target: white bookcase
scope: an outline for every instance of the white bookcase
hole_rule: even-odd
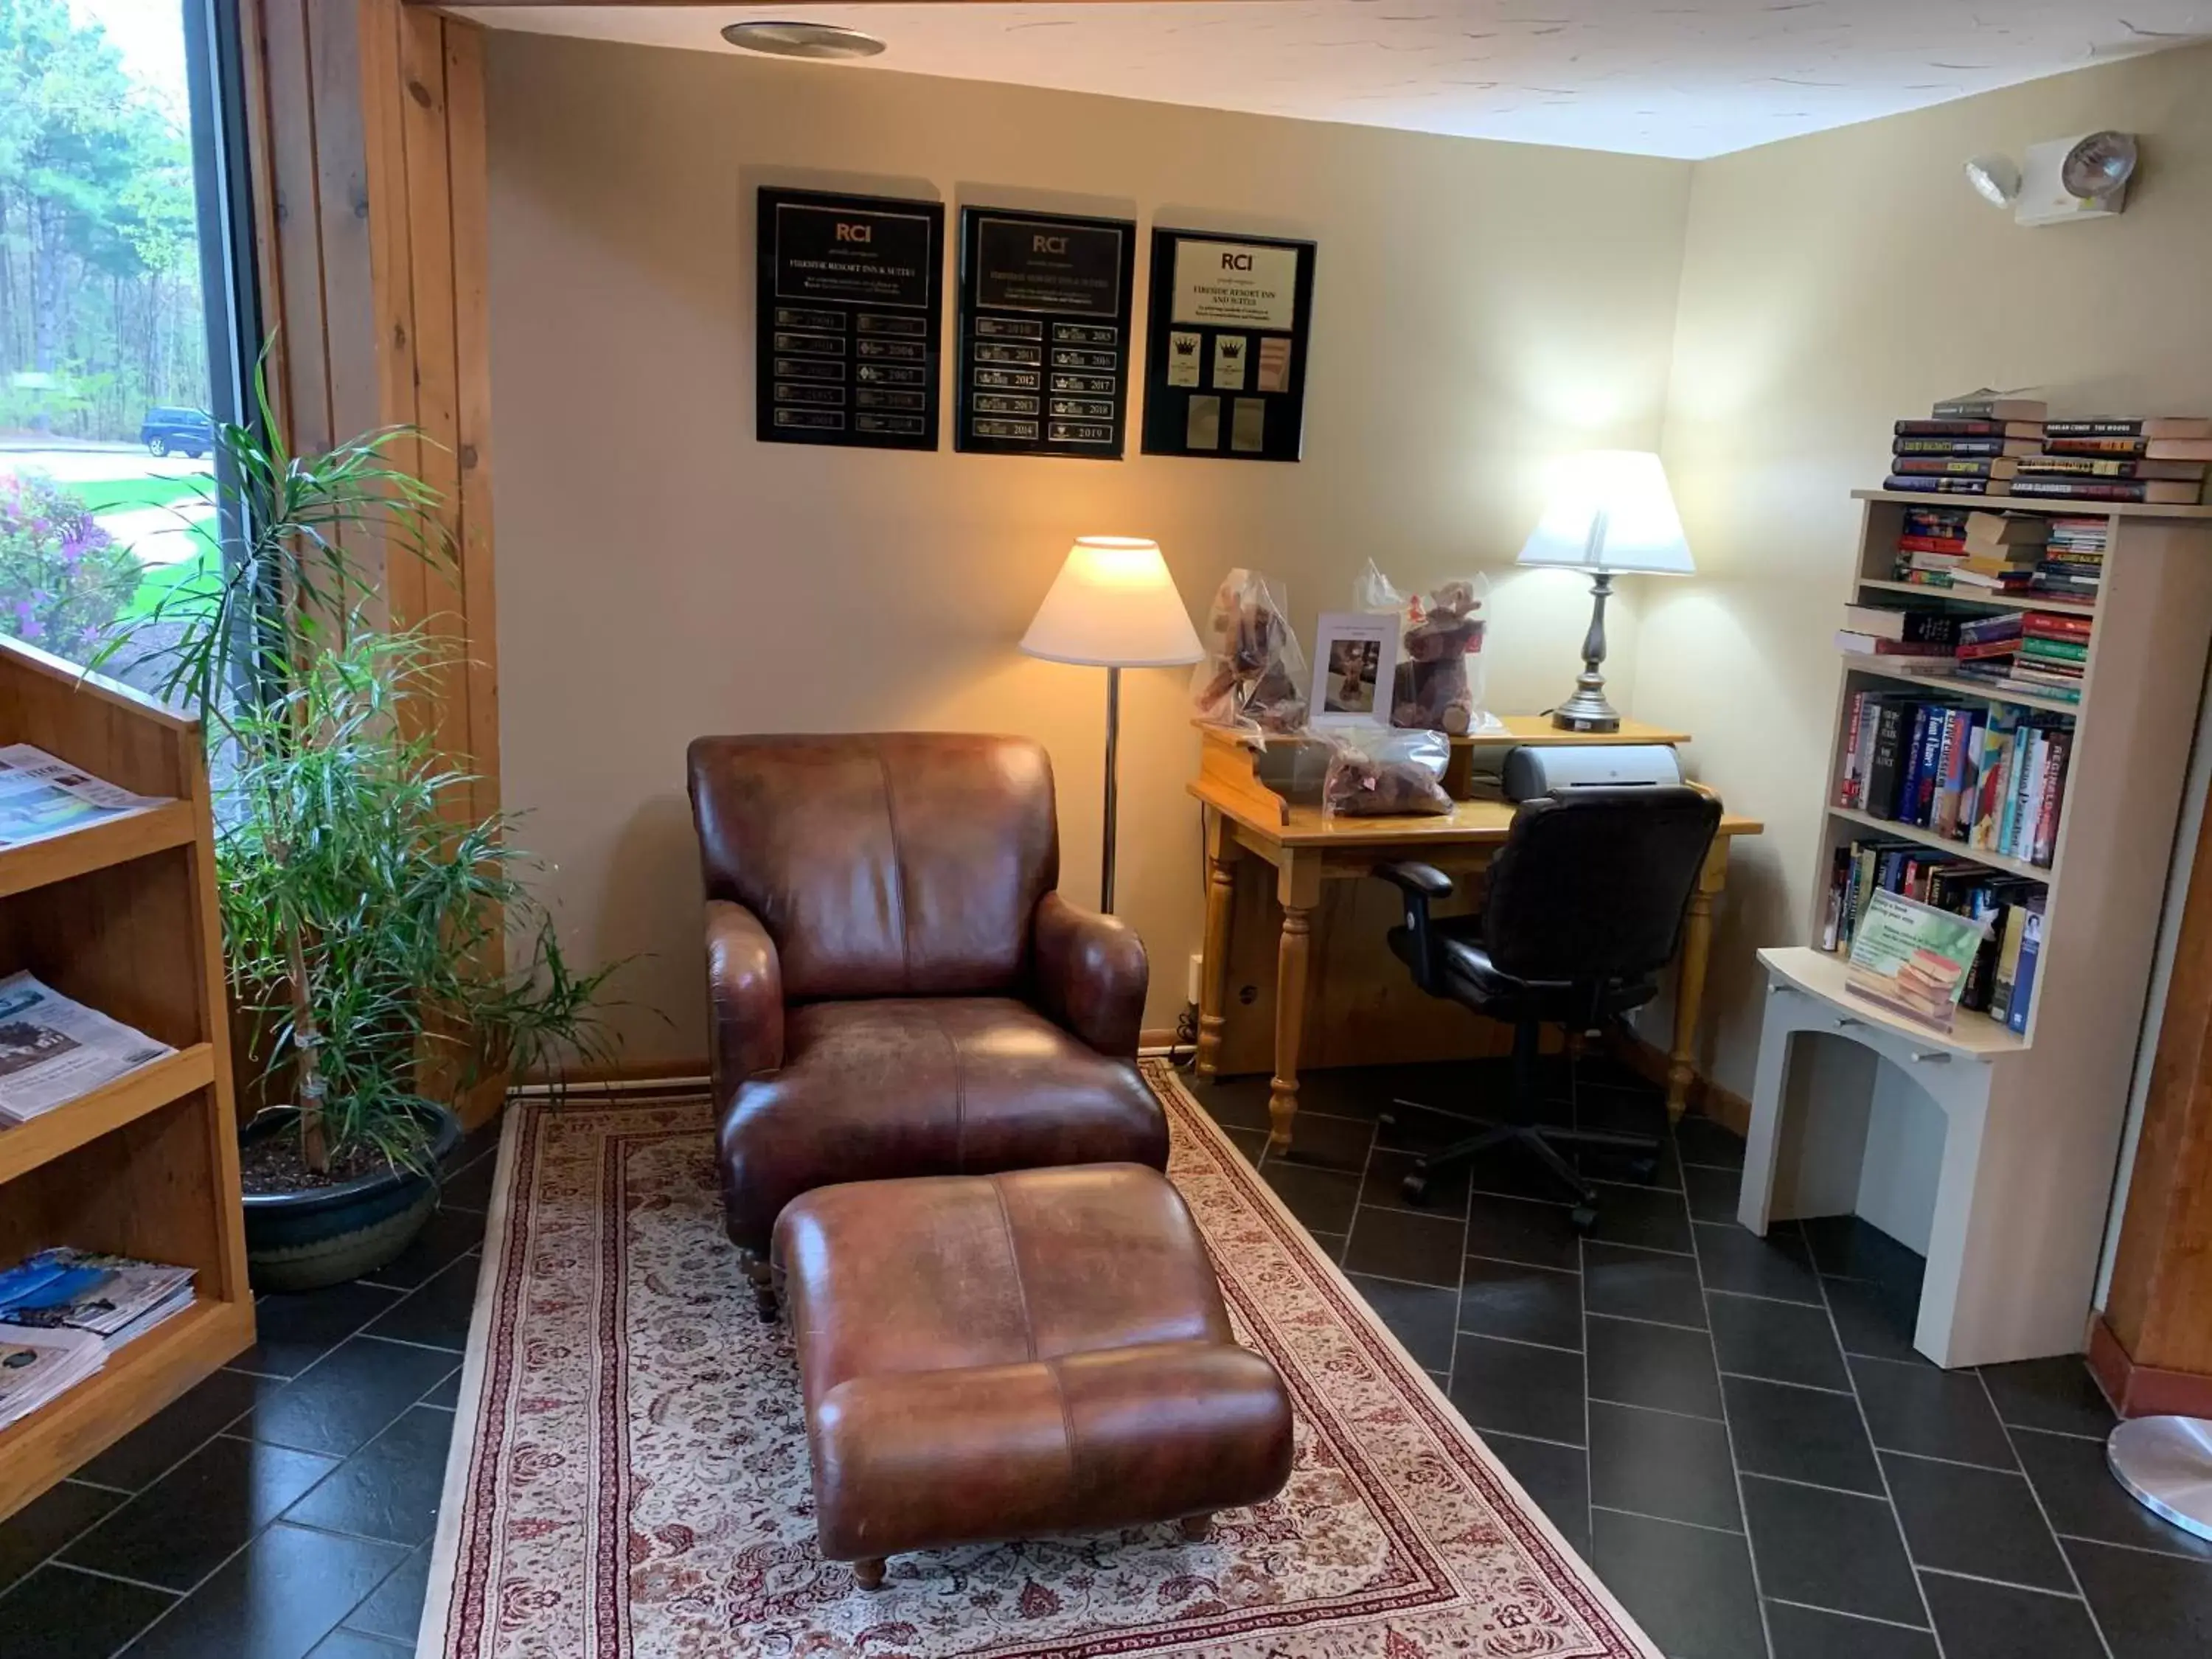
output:
[[[1772,1219],[1856,1212],[1893,1221],[1898,1188],[1919,1183],[1896,1164],[1897,1149],[1932,1146],[1924,1116],[1917,1133],[1899,1121],[1934,1109],[1943,1114],[1931,1212],[1895,1230],[1929,1258],[1915,1346],[1942,1365],[1975,1364],[2077,1351],[2082,1345],[2212,629],[2212,509],[1863,492],[1859,552],[1846,602],[1898,605],[1943,599],[1979,610],[2042,609],[2094,617],[2081,702],[1998,693],[1965,678],[1890,672],[1841,652],[1808,945],[1760,951],[1770,978],[1739,1218],[1761,1234]],[[1849,993],[1840,957],[1818,947],[1834,849],[1872,836],[1906,839],[2046,888],[2042,941],[2025,1033],[1969,1011],[1945,1034]],[[1951,697],[2074,715],[2076,724],[2051,866],[2045,869],[1833,805],[1854,693],[1914,687]],[[2094,605],[1907,586],[1891,579],[1906,509],[1930,504],[2109,518],[2102,584]],[[1800,1065],[1807,1037],[1848,1042],[1879,1057],[1872,1068]],[[1870,1089],[1823,1089],[1823,1079],[1872,1076]]]

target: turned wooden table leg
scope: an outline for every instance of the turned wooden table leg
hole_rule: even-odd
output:
[[[1291,854],[1279,870],[1279,894],[1284,912],[1279,947],[1274,1032],[1274,1068],[1269,1102],[1272,1148],[1286,1152],[1291,1145],[1298,1088],[1297,1070],[1305,1015],[1312,912],[1319,896],[1319,860]]]
[[[1696,1043],[1711,950],[1713,900],[1725,874],[1726,842],[1717,837],[1686,911],[1675,999],[1673,1041],[1668,1074],[1667,1106],[1670,1121],[1679,1121],[1686,1110],[1689,1091],[1695,1075]]]
[[[1237,849],[1222,814],[1207,810],[1206,837],[1208,873],[1195,1072],[1201,1079],[1216,1077],[1225,1018]]]

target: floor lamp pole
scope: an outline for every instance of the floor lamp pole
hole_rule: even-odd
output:
[[[1107,716],[1104,760],[1103,815],[1102,852],[1102,911],[1109,915],[1114,911],[1115,878],[1115,844],[1118,804],[1117,757],[1118,744],[1120,667],[1107,666]]]

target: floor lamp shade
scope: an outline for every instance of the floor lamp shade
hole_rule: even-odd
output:
[[[1076,540],[1018,647],[1030,655],[1060,662],[1108,669],[1103,835],[1102,847],[1102,908],[1111,913],[1114,904],[1117,770],[1119,674],[1123,667],[1170,666],[1195,663],[1203,655],[1199,639],[1155,541],[1140,538],[1085,536]]]
[[[1119,667],[1164,666],[1194,664],[1202,654],[1198,637],[1156,543],[1149,539],[1085,536],[1075,542],[1020,644],[1021,651],[1042,659],[1085,665]]]
[[[1604,449],[1576,454],[1564,462],[1540,520],[1518,555],[1519,564],[1583,568],[1593,578],[1593,616],[1583,647],[1583,668],[1573,694],[1553,711],[1553,724],[1564,729],[1591,732],[1617,732],[1621,719],[1604,696],[1605,611],[1613,574],[1626,573],[1690,574],[1695,567],[1659,455],[1648,452]]]

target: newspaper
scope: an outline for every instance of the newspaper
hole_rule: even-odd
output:
[[[0,1327],[81,1329],[101,1338],[111,1352],[191,1304],[194,1270],[62,1247],[44,1250],[0,1276]]]
[[[139,1066],[174,1052],[173,1048],[51,990],[27,971],[0,979],[0,1127],[16,1125],[63,1105]]]
[[[0,1430],[41,1407],[58,1395],[100,1370],[107,1352],[98,1336],[73,1329],[50,1329],[0,1328]]]
[[[161,804],[159,799],[140,796],[100,780],[34,746],[20,744],[0,748],[0,848],[9,847],[102,822]]]

